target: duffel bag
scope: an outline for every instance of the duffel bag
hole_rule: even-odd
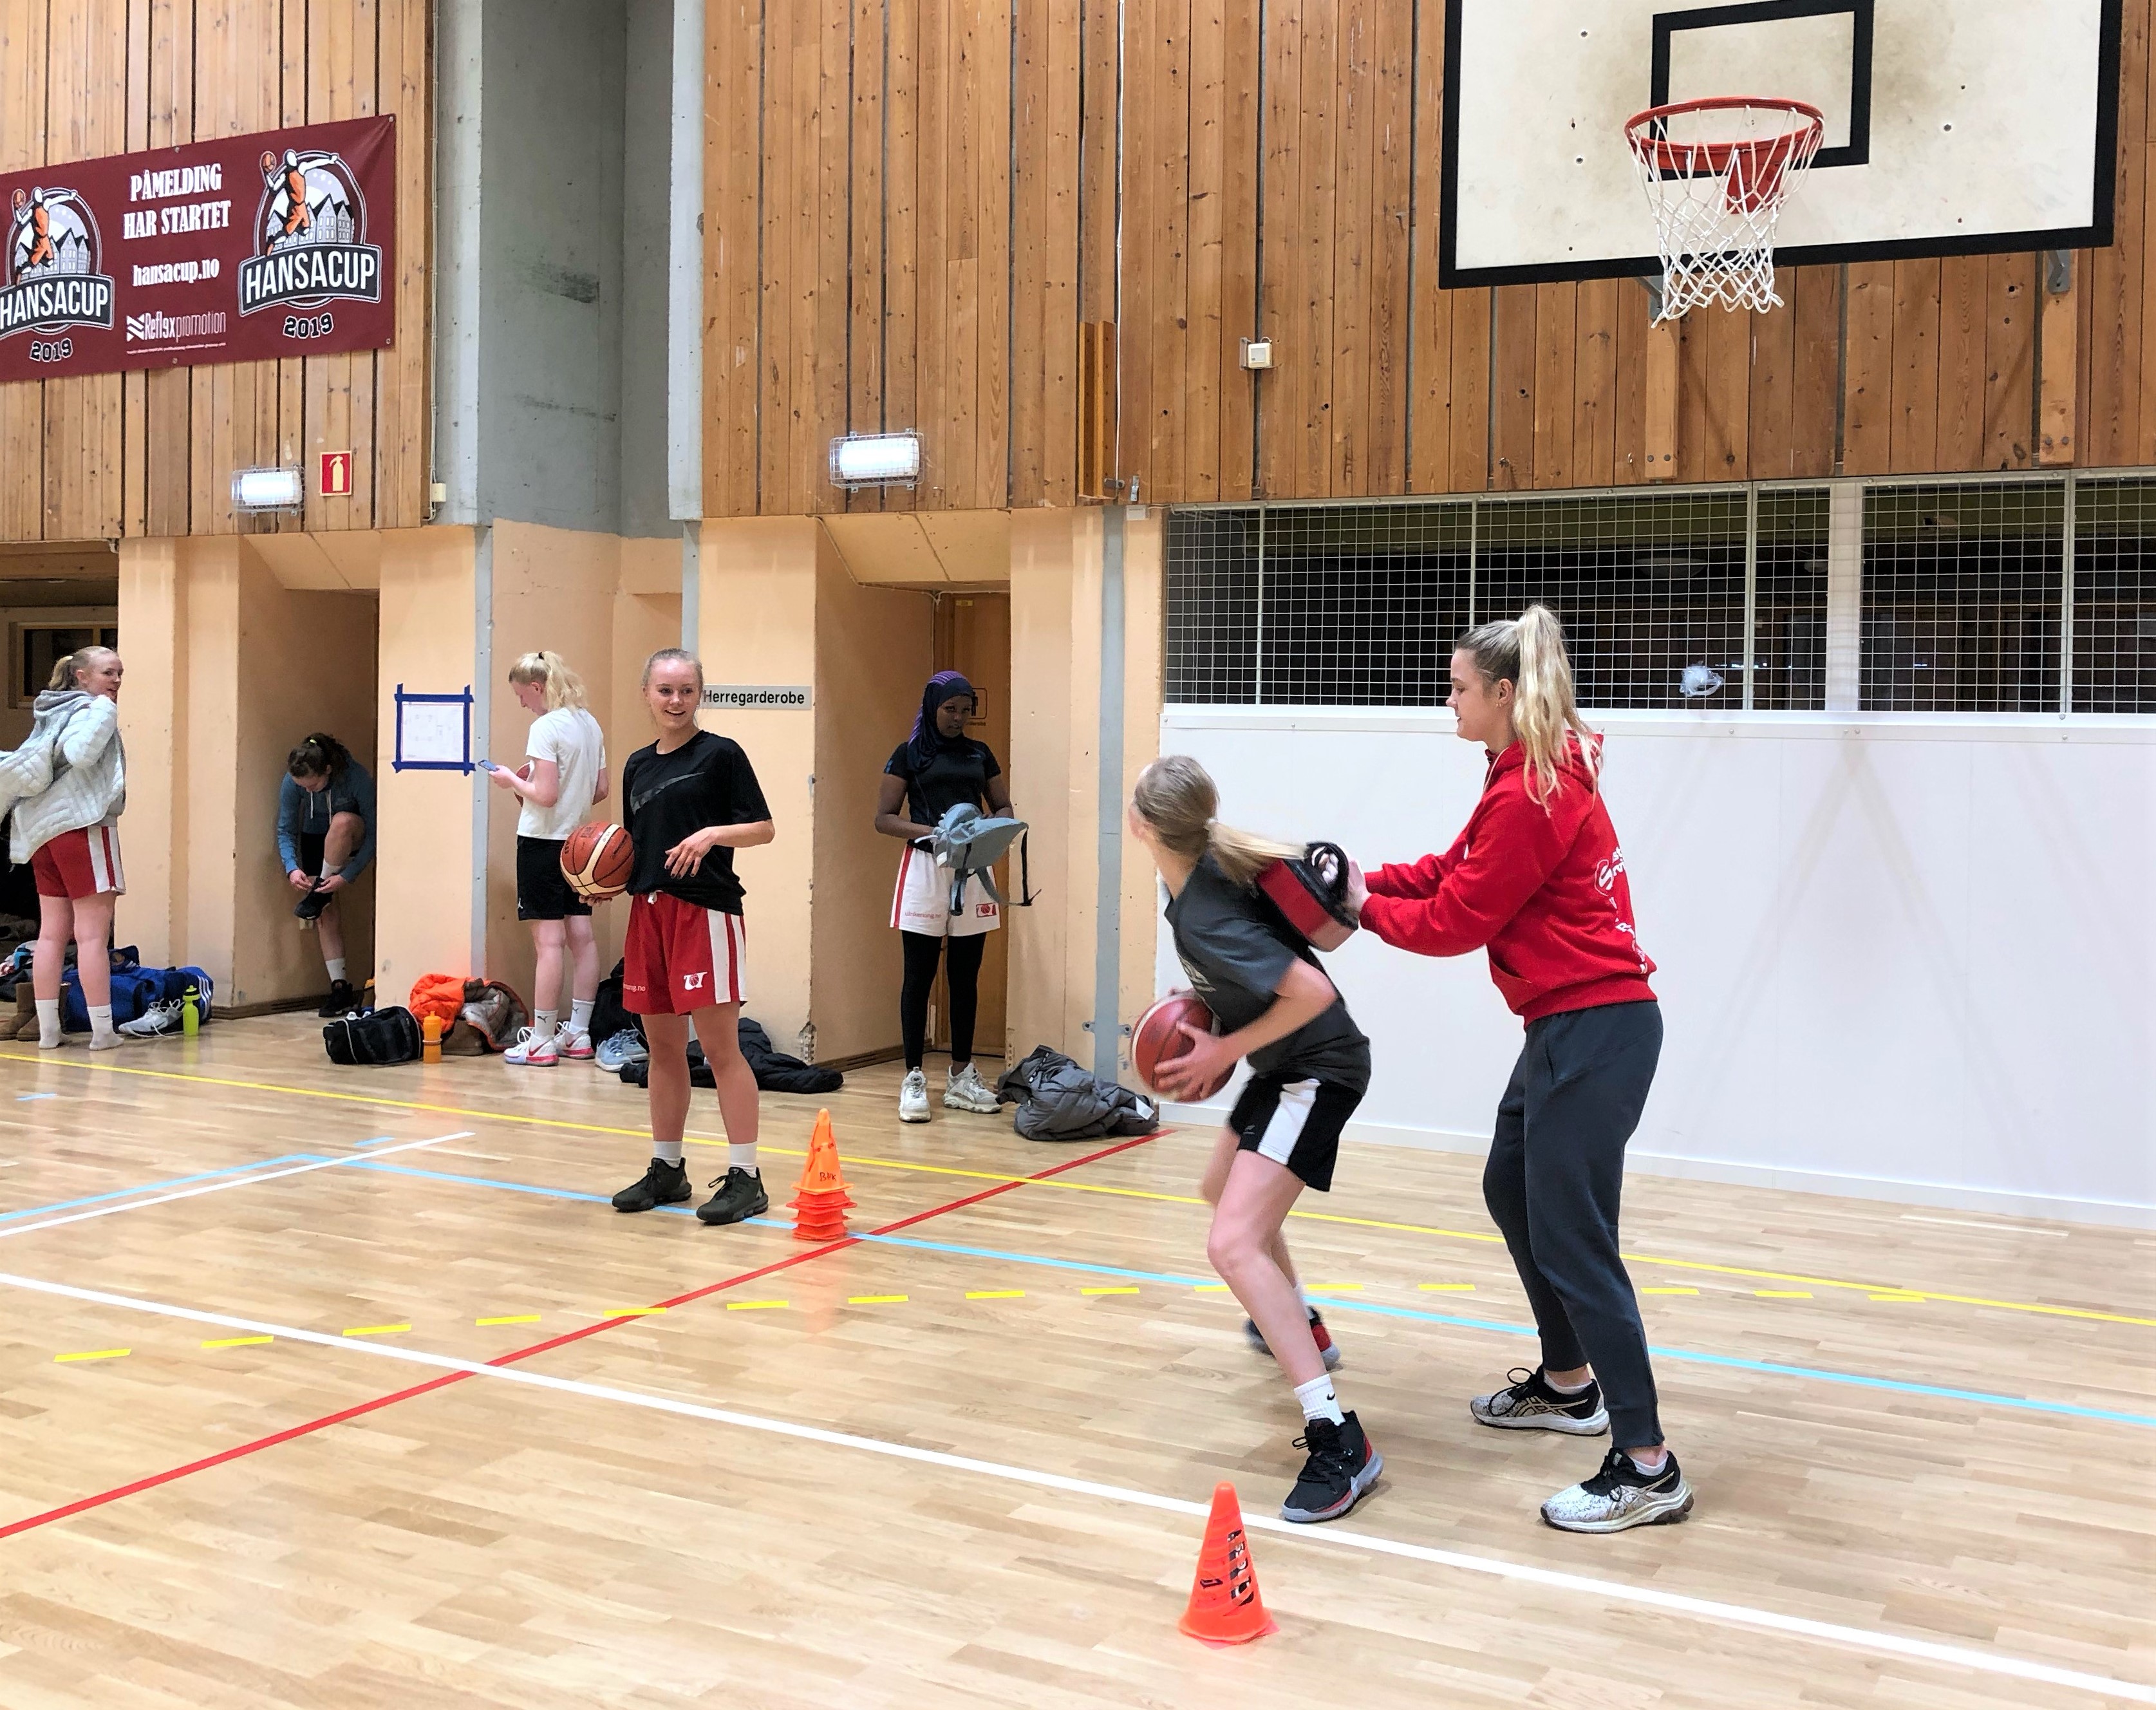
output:
[[[398,1005],[345,1018],[326,1023],[322,1030],[326,1050],[332,1062],[350,1066],[395,1065],[418,1060],[423,1042],[418,1022],[409,1010]]]

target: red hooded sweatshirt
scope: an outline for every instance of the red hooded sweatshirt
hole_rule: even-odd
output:
[[[1486,947],[1493,979],[1511,1009],[1523,1019],[1655,997],[1647,979],[1654,967],[1636,939],[1624,859],[1604,802],[1575,744],[1568,742],[1558,788],[1543,804],[1527,787],[1524,747],[1517,742],[1490,759],[1483,795],[1452,850],[1410,865],[1387,865],[1365,876],[1370,895],[1360,922],[1388,944],[1430,956],[1455,956]]]

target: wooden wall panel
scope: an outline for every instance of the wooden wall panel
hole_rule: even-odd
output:
[[[231,532],[241,525],[229,506],[232,470],[259,463],[303,463],[311,494],[320,450],[354,452],[354,491],[349,499],[310,497],[304,517],[249,520],[249,531],[411,526],[428,515],[429,426],[427,353],[431,10],[427,0],[0,0],[0,166],[13,168],[162,146],[197,139],[387,112],[398,116],[397,345],[380,352],[0,385],[0,452],[10,476],[0,487],[0,541]]]

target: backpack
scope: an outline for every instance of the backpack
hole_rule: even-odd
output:
[[[1031,906],[1033,898],[1029,885],[1029,860],[1025,840],[1029,829],[1027,823],[1008,818],[985,816],[972,804],[958,803],[945,813],[929,843],[935,860],[952,871],[951,914],[957,917],[964,911],[963,893],[967,881],[978,876],[988,896],[999,905],[1007,906],[992,874],[993,865],[1004,856],[1014,842],[1020,845],[1021,896],[1018,906]]]
[[[114,1026],[136,1019],[165,996],[163,973],[141,968],[135,947],[129,947],[111,951],[110,1005]],[[63,970],[61,998],[64,1029],[69,1031],[89,1031],[90,1024],[78,968],[69,966]]]
[[[409,1009],[394,1006],[329,1022],[322,1029],[325,1048],[331,1061],[347,1066],[395,1065],[418,1060],[422,1043],[418,1023]]]
[[[1325,841],[1307,845],[1304,856],[1273,860],[1260,870],[1255,881],[1257,890],[1274,907],[1287,926],[1316,950],[1330,951],[1338,948],[1355,932],[1358,924],[1345,907],[1348,860],[1339,846]]]
[[[163,984],[159,997],[165,1001],[184,1001],[188,987],[193,987],[196,992],[199,1021],[207,1022],[211,1016],[214,987],[213,980],[203,969],[195,967],[181,967],[157,971]]]
[[[588,1031],[594,1042],[603,1042],[624,1030],[634,1033],[640,1040],[644,1035],[639,1019],[626,1010],[623,1003],[624,963],[618,961],[612,973],[600,982],[597,989]]]

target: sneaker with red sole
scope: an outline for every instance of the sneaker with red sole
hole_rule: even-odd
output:
[[[595,1049],[588,1032],[576,1030],[564,1022],[556,1035],[553,1043],[556,1053],[559,1058],[574,1060],[588,1060],[595,1057]]]
[[[556,1066],[558,1060],[553,1038],[538,1035],[536,1030],[528,1026],[520,1030],[517,1042],[503,1054],[503,1061],[511,1066]]]
[[[1327,1371],[1337,1369],[1343,1357],[1316,1309],[1309,1308],[1308,1319],[1313,1339]],[[1271,1352],[1262,1334],[1253,1321],[1245,1318],[1245,1336],[1255,1351],[1270,1357]]]

